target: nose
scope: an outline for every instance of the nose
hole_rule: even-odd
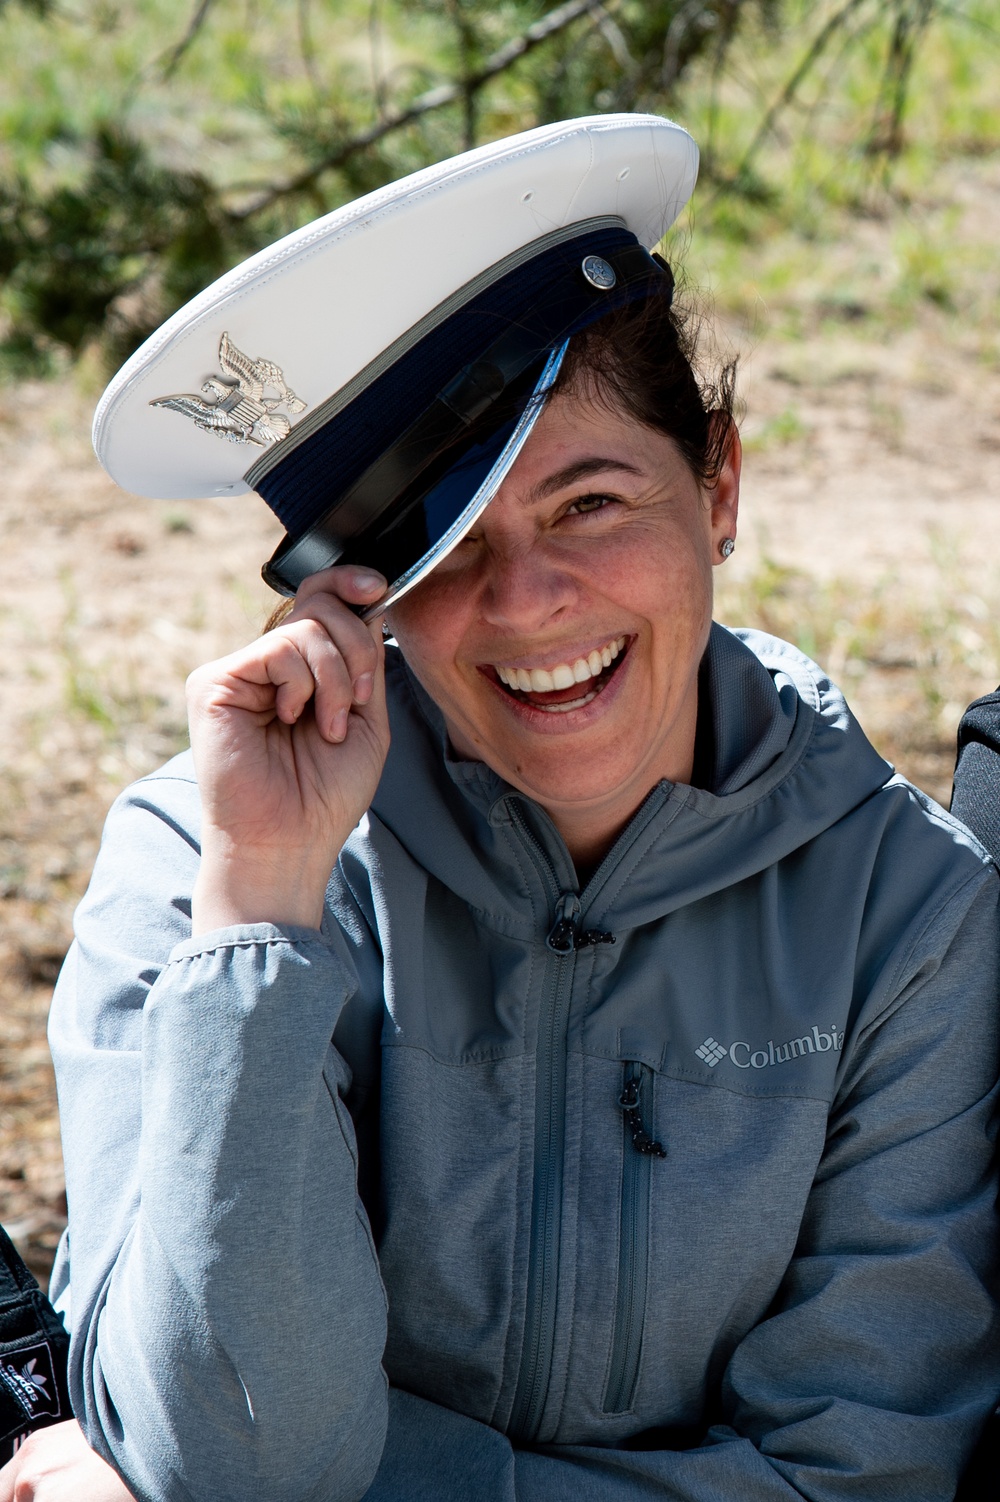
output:
[[[514,536],[488,524],[484,529],[486,544],[481,573],[479,606],[482,617],[493,626],[516,635],[531,635],[558,621],[574,608],[577,598],[577,585],[569,571],[562,565],[545,537],[538,534]]]

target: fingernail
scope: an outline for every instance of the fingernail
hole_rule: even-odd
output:
[[[331,739],[336,742],[340,742],[344,740],[347,734],[348,720],[348,710],[344,709],[337,712],[333,719],[331,729]]]
[[[358,568],[353,571],[352,579],[355,587],[359,590],[373,593],[377,588],[381,593],[387,586],[387,580],[381,574],[376,571],[364,568]]]
[[[363,706],[369,701],[374,685],[374,675],[369,671],[358,676],[353,685],[353,696],[356,703]]]

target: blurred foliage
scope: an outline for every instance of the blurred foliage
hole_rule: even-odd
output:
[[[800,181],[845,183],[849,174],[830,172],[829,152],[882,168],[902,154],[913,75],[931,27],[963,25],[990,33],[989,6],[922,0],[843,0],[838,4],[767,0],[429,0],[194,0],[183,22],[172,0],[101,0],[79,11],[46,0],[0,0],[0,36],[8,84],[0,103],[0,367],[16,375],[42,372],[96,344],[104,364],[117,363],[173,310],[244,255],[337,204],[456,151],[546,121],[588,113],[646,109],[682,115],[704,147],[703,172],[714,185],[713,214],[724,235],[746,241],[775,212],[795,173],[780,187],[761,166],[766,151],[820,106],[851,119],[810,162],[811,127],[795,143]]]

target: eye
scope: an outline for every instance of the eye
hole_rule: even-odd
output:
[[[577,498],[567,509],[567,514],[589,514],[604,509],[613,502],[613,497],[601,494],[593,494]]]

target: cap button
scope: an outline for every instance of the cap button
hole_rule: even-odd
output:
[[[614,269],[610,263],[601,257],[591,254],[584,258],[581,265],[582,274],[587,282],[596,289],[604,291],[610,290],[616,285],[617,277]]]

